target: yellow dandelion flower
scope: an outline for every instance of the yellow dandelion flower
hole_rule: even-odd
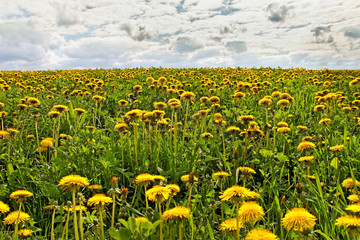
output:
[[[28,108],[27,105],[23,104],[18,104],[17,107],[21,110],[19,111],[23,111]]]
[[[89,180],[85,177],[83,177],[79,175],[69,175],[64,177],[60,180],[58,185],[62,187],[63,191],[71,190],[72,191],[78,190],[81,188],[79,187],[84,187],[89,185]]]
[[[252,120],[254,120],[254,116],[252,115],[242,115],[244,116],[239,116],[238,119],[239,121],[248,122]]]
[[[239,202],[250,199],[260,198],[260,196],[259,194],[248,189],[247,188],[236,185],[233,186],[225,190],[219,198],[222,200],[220,201],[226,201]]]
[[[235,133],[235,132],[239,132],[240,130],[240,128],[235,126],[229,126],[226,130],[226,132]]]
[[[138,175],[135,179],[134,181],[136,185],[147,185],[152,181],[154,181],[154,179],[153,175],[152,175],[148,173],[145,173]]]
[[[54,107],[53,105],[53,110],[61,113],[67,111],[68,109],[68,107],[64,105],[55,105]]]
[[[167,188],[171,190],[171,193],[174,197],[179,191],[180,193],[180,187],[176,184],[169,184],[165,186]]]
[[[145,217],[139,217],[135,218],[136,227],[137,226],[142,222],[151,222]]]
[[[22,201],[26,200],[26,198],[34,196],[32,195],[34,194],[26,190],[17,190],[15,191],[10,194],[10,198],[17,200]]]
[[[26,221],[30,220],[30,215],[22,211],[21,210],[19,215],[19,211],[14,211],[10,213],[9,212],[8,216],[3,219],[3,224],[7,225],[12,224],[17,224],[22,223]]]
[[[138,119],[142,117],[142,111],[138,109],[133,109],[135,110],[132,110],[128,112],[125,114],[125,118],[131,119],[134,120]]]
[[[182,206],[178,206],[164,212],[162,216],[162,219],[166,221],[169,220],[175,220],[187,218],[191,217],[191,211],[189,208]]]
[[[335,225],[338,226],[345,226],[349,228],[353,228],[360,227],[360,217],[352,215],[346,215],[341,217],[340,217],[336,219]]]
[[[9,204],[3,203],[5,202],[0,201],[0,211],[1,213],[5,213],[10,211],[10,209],[8,205]]]
[[[279,238],[274,234],[270,231],[266,229],[256,228],[248,232],[248,233],[245,238],[245,240],[278,240]]]
[[[44,148],[49,148],[53,147],[53,140],[48,138],[45,139],[40,142],[40,146]]]
[[[337,146],[330,147],[330,151],[342,151],[343,150],[345,146],[343,145],[335,145]]]
[[[121,99],[123,100],[119,100],[118,102],[119,106],[123,106],[121,107],[126,106],[128,105],[128,101]]]
[[[162,181],[162,182],[166,180],[166,178],[160,175],[153,175],[153,180],[156,181]]]
[[[133,86],[133,90],[138,91],[142,89],[142,86],[138,85],[134,85],[136,86]]]
[[[300,125],[296,127],[298,128],[296,129],[303,130],[307,130],[308,128],[306,126]]]
[[[313,139],[311,136],[304,136],[302,139],[302,141],[309,141]]]
[[[192,181],[198,182],[198,178],[192,174],[187,174],[189,175],[185,175],[181,176],[181,181],[186,182],[191,182],[189,181],[194,182]]]
[[[128,124],[121,122],[119,123],[117,123],[114,127],[114,131],[116,131],[123,132],[123,131],[128,129],[129,128]]]
[[[304,141],[300,142],[297,148],[299,152],[300,151],[309,150],[315,148],[315,144],[311,142],[307,141]]]
[[[185,92],[181,94],[180,98],[182,99],[189,100],[193,100],[195,97],[194,93],[190,92]]]
[[[306,156],[299,158],[299,161],[302,162],[309,162],[313,161],[314,157],[315,156]]]
[[[324,118],[320,120],[319,123],[321,125],[325,125],[327,123],[331,122],[331,119],[327,118]]]
[[[352,204],[347,206],[346,209],[346,210],[350,211],[354,213],[359,213],[360,211],[360,204],[358,203],[356,204]]]
[[[284,105],[288,105],[289,104],[289,100],[285,99],[282,99],[277,102],[277,106]]]
[[[48,114],[49,117],[52,118],[56,118],[61,116],[62,114],[60,112],[56,111],[50,111]]]
[[[213,138],[213,135],[210,133],[206,132],[201,134],[201,138],[210,139],[208,138]]]
[[[200,103],[205,103],[209,101],[209,98],[207,97],[201,97],[200,99]]]
[[[102,189],[102,186],[97,184],[93,184],[95,185],[91,185],[87,188],[90,189],[94,190],[98,190]]]
[[[209,102],[210,102],[214,104],[219,104],[220,102],[220,98],[216,96],[213,96],[209,98]]]
[[[23,229],[18,231],[19,236],[21,236],[25,237],[32,236],[30,235],[34,232],[30,229]]]
[[[322,111],[327,107],[325,105],[321,104],[320,105],[316,105],[314,108],[314,111]]]
[[[280,127],[288,127],[288,123],[287,123],[283,121],[279,121],[281,122],[277,123],[277,126]]]
[[[88,200],[87,205],[90,206],[96,206],[101,205],[103,206],[109,204],[113,202],[112,198],[107,196],[104,194],[95,194],[94,196],[89,199]]]
[[[224,221],[220,224],[220,228],[218,228],[222,231],[226,231],[233,232],[237,230],[237,223],[236,218],[231,218],[233,219],[228,219]],[[239,228],[245,228],[245,227],[240,221],[239,224]]]
[[[351,189],[354,187],[354,183],[352,178],[349,178],[345,179],[342,183],[342,185],[344,188]],[[360,187],[360,182],[358,180],[354,180],[357,182],[355,182],[357,187]]]
[[[28,98],[27,101],[27,103],[33,106],[39,106],[40,104],[40,100],[39,100],[36,98],[30,97],[32,98]]]
[[[155,202],[160,203],[165,201],[170,197],[171,191],[170,189],[159,185],[156,185],[152,188],[146,191],[146,197],[151,201]]]
[[[75,211],[78,212],[80,211],[80,209],[85,212],[86,210],[87,212],[87,208],[86,207],[82,205],[80,206],[81,205],[76,205],[75,207]],[[63,206],[63,209],[68,212],[73,212],[73,207]]]
[[[214,177],[219,179],[223,179],[223,178],[231,176],[230,175],[230,174],[224,171],[219,171],[215,173],[214,172]]]
[[[6,139],[10,137],[10,133],[9,132],[4,130],[0,130],[0,139]]]
[[[222,114],[220,113],[215,113],[213,117],[216,119],[222,119]]]
[[[78,116],[85,114],[86,112],[87,111],[81,108],[75,108],[74,111],[78,114],[76,115],[80,115]]]
[[[155,110],[156,109],[161,109],[159,110],[164,109],[167,107],[167,104],[163,102],[155,102],[154,105]]]
[[[92,100],[98,101],[96,102],[99,103],[100,103],[106,100],[106,98],[98,95],[94,95],[92,98]]]
[[[17,129],[13,128],[8,128],[7,131],[11,134],[9,135],[13,136],[19,132]]]
[[[249,167],[240,167],[236,168],[239,169],[237,170],[244,174],[256,174],[256,171],[253,169]]]
[[[242,204],[238,212],[239,220],[244,223],[249,222],[255,222],[262,219],[265,214],[263,209],[258,203],[251,201],[250,202],[246,202]]]
[[[294,208],[290,210],[289,210],[282,219],[282,224],[285,228],[289,230],[293,229],[293,230],[302,232],[308,229],[312,229],[315,225],[317,220],[315,216],[309,213],[306,209],[302,208]]]
[[[259,105],[264,106],[268,106],[272,104],[272,100],[268,98],[265,98],[261,99],[258,103]]]
[[[310,180],[316,180],[316,177],[312,175],[306,175],[306,179],[307,178]]]
[[[281,127],[277,129],[277,132],[282,133],[286,133],[291,131],[291,129],[287,127]]]
[[[350,200],[352,202],[359,203],[360,201],[359,196],[355,194],[350,195],[348,196],[348,200]]]

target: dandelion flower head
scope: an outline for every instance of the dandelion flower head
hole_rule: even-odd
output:
[[[302,232],[308,229],[312,229],[315,226],[316,222],[316,217],[308,212],[306,209],[302,208],[294,208],[290,210],[286,213],[286,214],[282,220],[282,224],[285,228],[289,230],[293,229],[293,230]]]
[[[349,228],[353,228],[360,227],[360,218],[358,216],[350,215],[347,215],[340,217],[336,219],[335,225],[338,226],[345,226]]]
[[[32,195],[34,194],[26,190],[17,190],[15,191],[10,194],[10,198],[17,200],[24,201],[26,198],[34,196]]]
[[[10,209],[8,205],[9,204],[3,203],[5,202],[0,201],[0,211],[1,213],[5,213],[10,211]]]
[[[154,181],[154,179],[153,175],[152,175],[148,173],[144,173],[139,175],[135,178],[135,181],[134,181],[136,185],[147,185],[152,181]]]
[[[30,220],[30,215],[22,211],[20,211],[20,214],[19,213],[19,211],[14,211],[10,213],[9,213],[7,217],[4,218],[3,223],[4,224],[6,225],[18,223],[22,223],[26,221]],[[19,217],[17,216],[19,215]]]
[[[221,201],[226,201],[239,202],[249,199],[261,198],[259,194],[248,189],[247,188],[236,185],[235,185],[231,187],[227,189],[226,189],[220,197]]]
[[[166,201],[170,197],[171,191],[170,189],[159,185],[156,185],[151,188],[152,189],[147,190],[145,194],[147,198],[151,201],[159,203]]]
[[[168,220],[181,219],[185,218],[189,218],[191,215],[191,211],[189,208],[182,206],[178,206],[164,212],[162,216],[163,220],[167,221]]]
[[[270,231],[266,229],[256,228],[248,232],[248,233],[245,238],[245,240],[278,240],[279,238],[274,234]]]
[[[264,210],[258,203],[251,201],[250,201],[242,204],[238,211],[239,219],[242,220],[240,221],[245,223],[248,222],[253,222],[251,223],[258,221],[262,219],[264,215],[265,215]]]
[[[222,231],[227,231],[232,232],[236,231],[237,225],[237,223],[236,218],[231,218],[233,219],[228,219],[224,221],[220,224],[220,228],[218,228]],[[245,227],[240,221],[239,224],[239,228],[245,228]]]
[[[95,194],[94,196],[89,199],[88,200],[87,205],[90,206],[96,206],[101,205],[103,206],[109,204],[113,202],[111,197],[109,197],[104,194]]]
[[[79,175],[69,175],[64,177],[60,180],[58,185],[59,185],[62,187],[63,191],[71,190],[72,191],[80,189],[80,187],[84,187],[89,185],[89,180],[85,177],[83,177]]]

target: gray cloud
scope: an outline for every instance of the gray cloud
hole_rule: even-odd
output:
[[[80,22],[77,12],[74,10],[69,8],[68,5],[64,4],[60,4],[55,7],[56,11],[56,22],[58,26],[63,26],[67,27],[73,25],[74,25]]]
[[[231,32],[230,28],[226,26],[220,29],[220,34],[226,34]]]
[[[360,38],[360,25],[356,26],[350,26],[345,29],[344,34],[347,37],[353,38],[355,39]]]
[[[276,23],[279,22],[284,22],[286,18],[289,14],[289,10],[293,8],[292,6],[287,7],[286,5],[279,6],[278,4],[274,3],[270,4],[269,4],[266,9],[266,12],[270,13],[270,15],[268,17],[269,20]]]
[[[150,40],[154,37],[150,33],[146,31],[144,26],[138,26],[138,30],[134,33],[134,31],[130,24],[122,24],[120,28],[122,30],[126,32],[129,37],[136,41],[140,41],[139,42],[146,40]]]
[[[225,46],[227,49],[233,52],[238,53],[246,52],[247,51],[247,47],[245,42],[243,41],[230,41],[232,42],[227,42]]]
[[[330,36],[328,36],[328,33],[331,32],[331,26],[325,26],[327,27],[321,26],[319,26],[312,29],[311,32],[313,32],[313,36],[315,37],[315,42],[318,43],[324,43],[329,42],[327,43],[333,42],[333,38],[330,34]]]
[[[213,42],[221,42],[222,38],[217,36],[212,36],[208,39],[215,41]]]
[[[174,44],[174,48],[176,52],[183,53],[192,52],[198,49],[204,48],[202,44],[197,42],[196,40],[189,37],[178,37],[175,42]]]

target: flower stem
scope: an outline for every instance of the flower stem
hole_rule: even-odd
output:
[[[51,231],[51,240],[55,240],[54,230],[55,216],[56,208],[54,208],[53,211],[52,216]]]
[[[79,240],[79,236],[78,229],[77,221],[76,206],[75,193],[76,195],[76,189],[73,189],[72,192],[72,198],[73,206],[74,224],[74,228],[75,240]]]
[[[115,201],[115,191],[113,191],[112,196],[113,203],[112,208],[112,216],[111,223],[111,227],[114,227],[114,223],[115,211],[116,202]]]
[[[182,240],[182,222],[180,219],[179,228],[179,240]]]
[[[160,225],[160,240],[163,240],[163,222],[161,222]],[[161,205],[162,204],[158,203],[158,209],[160,217],[161,220],[162,218],[162,216]]]
[[[83,230],[83,226],[82,211],[82,202],[80,199],[79,203],[80,207],[79,214],[79,223],[80,239],[82,240],[84,239],[83,232],[84,232]]]
[[[101,233],[100,238],[102,240],[106,239],[104,238],[104,234],[103,219],[102,213],[103,209],[103,205],[101,205],[101,207],[99,209],[100,213],[99,211],[100,216],[99,214],[100,222]]]
[[[185,138],[186,134],[187,120],[188,114],[189,102],[187,99],[186,104],[186,111],[184,124],[183,135],[181,146],[181,149],[183,149]]]
[[[239,223],[239,216],[238,212],[239,208],[239,202],[236,202],[236,236],[237,240],[240,240],[240,236]]]
[[[193,185],[191,184],[189,187],[189,193],[188,204],[188,208],[192,209],[191,208],[191,198]]]
[[[13,239],[16,240],[18,239],[18,226],[19,220],[21,209],[22,201],[20,201],[19,204],[19,209],[16,221],[15,222],[15,229]]]

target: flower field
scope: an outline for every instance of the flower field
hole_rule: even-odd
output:
[[[65,70],[51,71],[0,71],[0,172],[0,197],[1,239],[247,239],[360,239],[360,202],[358,192],[360,173],[360,70],[320,70],[268,68],[201,68],[195,69],[137,68],[129,69]]]

